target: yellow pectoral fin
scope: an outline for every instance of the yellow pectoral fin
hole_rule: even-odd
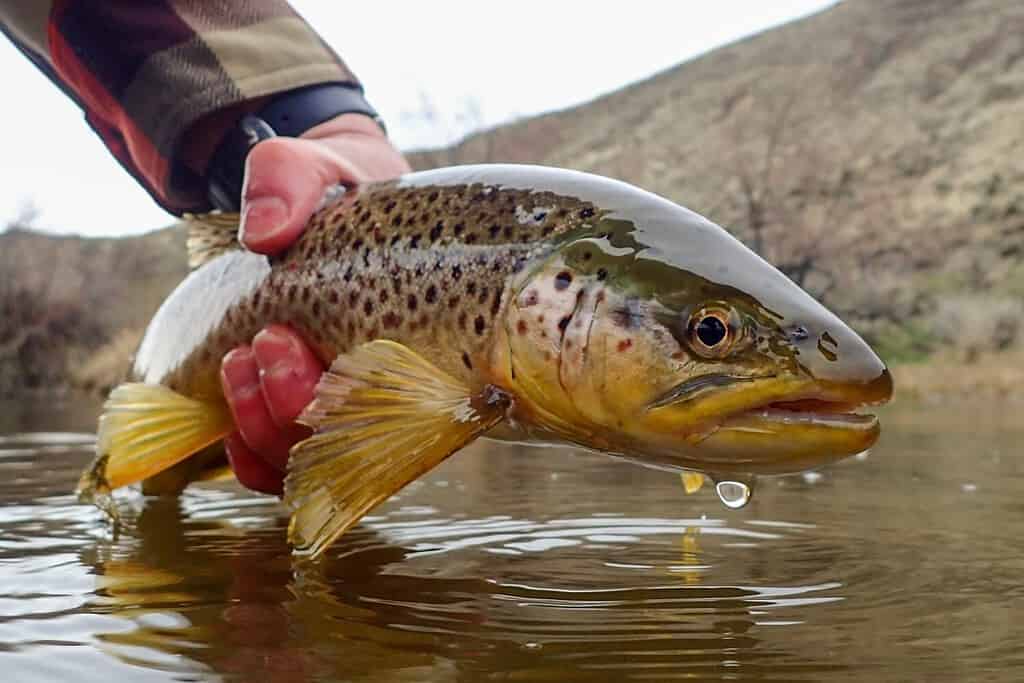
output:
[[[507,403],[501,394],[473,396],[469,388],[405,346],[378,339],[336,359],[317,387],[316,398],[298,419],[316,430],[313,436],[292,448],[284,500],[294,510],[288,535],[297,553],[316,557],[367,512],[500,421]]]
[[[112,490],[156,475],[225,436],[232,428],[232,421],[226,405],[218,401],[207,402],[183,396],[163,386],[127,382],[115,388],[105,404],[99,423],[96,458],[80,479],[77,492],[83,500],[91,500]]]

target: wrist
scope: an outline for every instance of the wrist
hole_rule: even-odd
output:
[[[344,135],[361,135],[369,137],[376,137],[386,141],[387,136],[383,128],[373,118],[359,113],[344,113],[314,126],[299,136],[304,139],[316,140]]]
[[[216,208],[227,211],[237,211],[240,206],[245,160],[250,149],[262,140],[279,135],[315,139],[344,132],[352,134],[385,137],[384,126],[376,112],[366,101],[359,88],[347,84],[327,83],[284,92],[270,98],[268,102],[253,113],[247,113],[223,133],[205,168],[210,203]]]

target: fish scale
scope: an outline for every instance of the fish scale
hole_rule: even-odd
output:
[[[346,197],[316,214],[300,238],[267,269],[261,258],[246,259],[239,267],[253,272],[266,271],[256,288],[232,290],[232,283],[248,283],[252,276],[234,276],[230,283],[220,276],[199,274],[181,285],[182,298],[202,298],[216,287],[218,296],[234,298],[219,324],[181,344],[181,335],[152,325],[146,336],[176,340],[180,353],[137,358],[135,377],[147,376],[178,391],[216,393],[220,358],[234,347],[248,342],[265,324],[279,323],[292,326],[308,341],[325,363],[363,342],[379,338],[392,339],[428,353],[449,373],[469,379],[491,341],[509,280],[532,258],[551,250],[560,236],[581,226],[598,214],[593,203],[548,192],[532,192],[477,183],[407,189],[387,182]],[[166,324],[177,330],[195,328],[177,315]],[[153,362],[163,362],[165,367],[154,369]]]

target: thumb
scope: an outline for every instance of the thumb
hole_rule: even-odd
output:
[[[240,241],[250,250],[266,254],[272,254],[284,250],[297,238],[322,199],[327,188],[338,183],[354,184],[361,175],[358,169],[323,145],[310,140],[281,137],[266,140],[256,145],[247,156],[242,197]]]

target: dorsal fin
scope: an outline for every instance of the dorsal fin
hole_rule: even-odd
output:
[[[195,269],[227,251],[242,248],[238,240],[238,233],[240,217],[238,213],[229,213],[214,212],[203,214],[184,214],[183,218],[188,228],[187,246],[189,267]]]

